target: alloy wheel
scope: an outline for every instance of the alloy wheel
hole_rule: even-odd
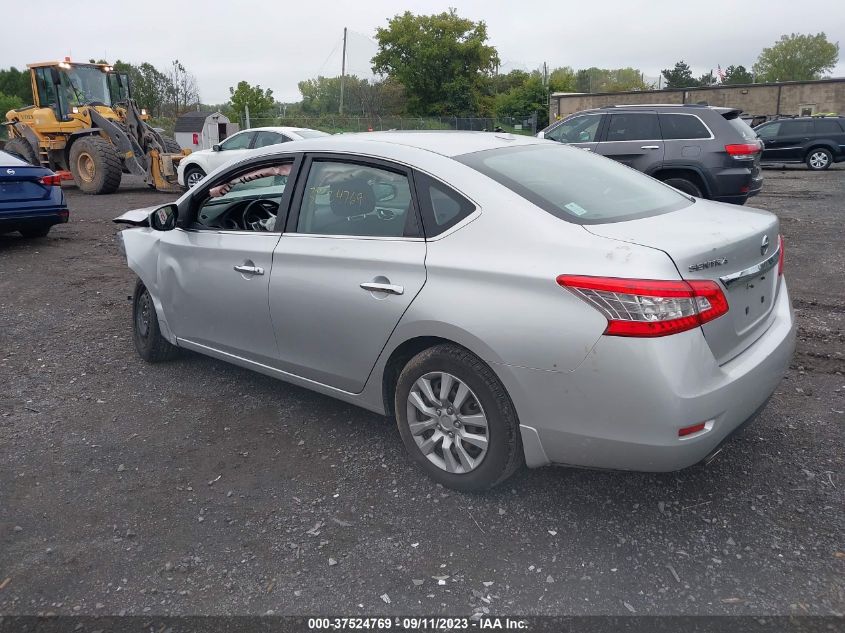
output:
[[[811,166],[815,169],[824,169],[827,165],[829,161],[828,155],[824,152],[814,152],[810,157],[809,161]]]
[[[200,172],[195,170],[189,173],[187,177],[187,185],[189,189],[193,187],[205,176]]]
[[[480,465],[488,451],[489,431],[486,415],[478,398],[468,385],[453,375],[443,372],[431,372],[420,377],[412,387],[407,400],[407,419],[411,434],[418,448],[429,461],[444,471],[455,474],[464,474],[472,471]]]

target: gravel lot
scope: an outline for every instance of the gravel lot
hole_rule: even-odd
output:
[[[790,372],[759,419],[733,440],[713,464],[670,474],[636,474],[552,468],[524,472],[488,495],[464,495],[438,488],[408,461],[393,422],[328,398],[199,355],[187,354],[174,362],[151,367],[137,357],[130,338],[132,275],[117,252],[111,219],[123,211],[172,199],[130,181],[114,196],[89,197],[68,186],[71,220],[42,240],[24,241],[16,235],[0,236],[0,614],[312,614],[471,614],[483,608],[494,614],[828,614],[845,612],[844,442],[845,375],[845,164],[819,174],[798,168],[766,170],[764,193],[750,203],[779,214],[786,241],[786,270],[799,323],[799,344]]]

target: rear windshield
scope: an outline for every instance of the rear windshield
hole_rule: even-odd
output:
[[[752,141],[758,139],[756,132],[743,120],[737,116],[737,117],[726,119],[729,125],[737,132],[741,135],[744,140]]]
[[[583,150],[549,142],[540,144],[488,150],[457,156],[457,160],[479,171],[560,219],[581,224],[594,224],[624,221],[666,213],[689,206],[692,202],[689,198],[672,188],[612,160],[591,154]]]

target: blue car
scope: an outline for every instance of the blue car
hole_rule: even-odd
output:
[[[18,231],[25,237],[30,238],[46,236],[53,225],[68,222],[69,213],[61,186],[61,178],[49,169],[39,166],[34,166],[7,152],[0,151],[0,234]]]

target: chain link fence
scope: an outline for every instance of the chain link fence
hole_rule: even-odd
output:
[[[381,131],[418,130],[502,131],[525,135],[534,135],[537,131],[537,112],[525,117],[451,117],[347,116],[334,115],[312,116],[250,116],[248,121],[242,116],[240,121],[241,129],[252,127],[288,126],[314,129],[330,133]]]

